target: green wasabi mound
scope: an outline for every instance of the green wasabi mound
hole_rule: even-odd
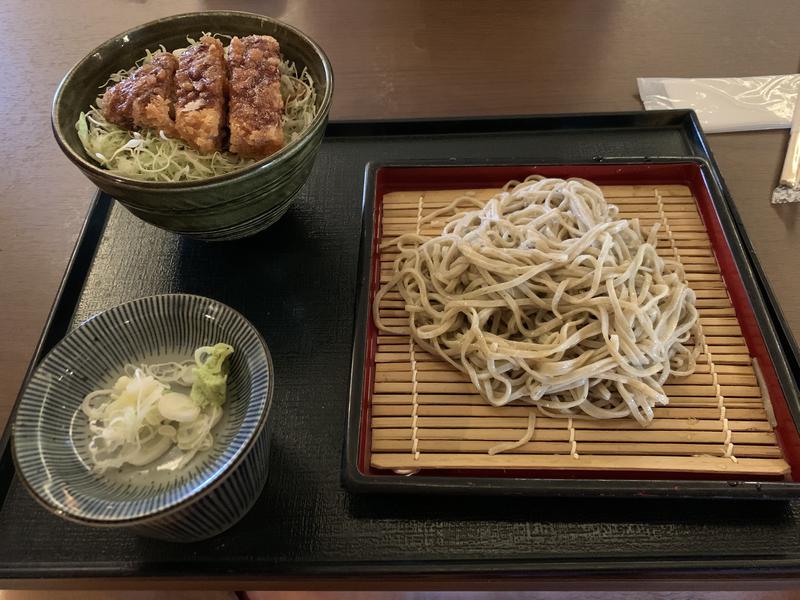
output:
[[[204,408],[210,404],[220,407],[224,404],[226,397],[226,387],[228,375],[228,368],[227,359],[234,351],[233,347],[224,343],[218,343],[213,346],[207,346],[196,349],[195,356],[194,380],[190,394],[191,398],[199,407]]]

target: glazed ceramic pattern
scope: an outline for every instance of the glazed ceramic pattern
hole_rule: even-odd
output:
[[[36,497],[59,515],[92,524],[128,524],[161,538],[199,539],[222,531],[242,516],[257,498],[266,480],[268,440],[267,420],[272,388],[272,373],[268,350],[256,329],[236,311],[218,302],[197,296],[174,294],[144,298],[115,307],[85,322],[61,341],[37,366],[21,397],[14,427],[14,450],[19,472]],[[218,342],[230,343],[236,350],[231,358],[225,416],[214,430],[213,448],[196,456],[182,471],[161,473],[157,468],[125,468],[100,475],[92,468],[87,449],[89,439],[88,422],[80,407],[83,397],[92,390],[109,386],[123,372],[125,365],[192,357],[195,348]]]
[[[171,16],[144,24],[112,38],[91,52],[67,73],[56,92],[53,103],[52,124],[56,140],[68,158],[102,190],[113,197],[139,218],[164,229],[203,240],[227,240],[250,236],[270,226],[284,214],[307,180],[313,166],[325,131],[333,93],[333,72],[329,61],[322,49],[312,40],[295,28],[265,16],[233,11],[211,11]],[[122,68],[128,68],[148,50],[163,45],[168,48],[184,47],[187,36],[197,37],[203,31],[231,35],[272,35],[279,41],[283,55],[300,69],[307,68],[314,79],[317,93],[317,115],[302,135],[274,154],[237,171],[201,180],[178,182],[144,182],[115,175],[104,169],[87,155],[78,137],[75,125],[79,114],[96,101],[97,94],[112,73]]]

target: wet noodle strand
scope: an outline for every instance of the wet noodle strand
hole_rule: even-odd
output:
[[[387,292],[397,289],[405,305],[411,337],[425,350],[441,357],[467,375],[486,400],[497,407],[516,400],[532,404],[544,415],[609,419],[632,416],[644,426],[653,419],[653,407],[668,403],[662,386],[670,375],[691,375],[699,352],[699,326],[694,295],[678,262],[661,258],[656,251],[656,225],[645,238],[637,219],[619,219],[617,206],[607,203],[600,189],[589,181],[550,179],[534,176],[521,183],[512,182],[484,204],[467,195],[423,218],[422,225],[450,217],[440,236],[431,237],[408,233],[389,243],[399,251],[391,280],[378,291],[372,308],[378,329],[392,333],[406,333],[406,329],[385,325],[380,316],[380,301]]]

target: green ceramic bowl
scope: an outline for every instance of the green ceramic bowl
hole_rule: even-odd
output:
[[[333,76],[330,62],[320,47],[297,29],[270,18],[245,12],[210,11],[172,16],[147,23],[116,36],[93,50],[67,73],[55,93],[52,110],[52,125],[56,140],[66,155],[101,189],[115,198],[138,217],[156,226],[185,235],[206,240],[223,240],[244,237],[265,229],[283,215],[309,175],[323,136],[332,98]],[[111,73],[129,67],[149,49],[157,48],[162,43],[168,50],[185,45],[187,35],[197,38],[203,31],[240,36],[255,34],[271,35],[279,41],[284,56],[297,63],[298,70],[307,67],[316,82],[318,111],[315,119],[302,136],[271,156],[235,172],[198,181],[171,183],[144,182],[111,174],[92,160],[83,149],[74,126],[80,113],[93,103]]]

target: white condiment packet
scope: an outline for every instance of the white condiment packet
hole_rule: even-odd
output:
[[[800,74],[723,78],[637,78],[640,97],[646,110],[690,108],[695,110],[705,132],[710,133],[790,127],[793,112],[800,90]]]

